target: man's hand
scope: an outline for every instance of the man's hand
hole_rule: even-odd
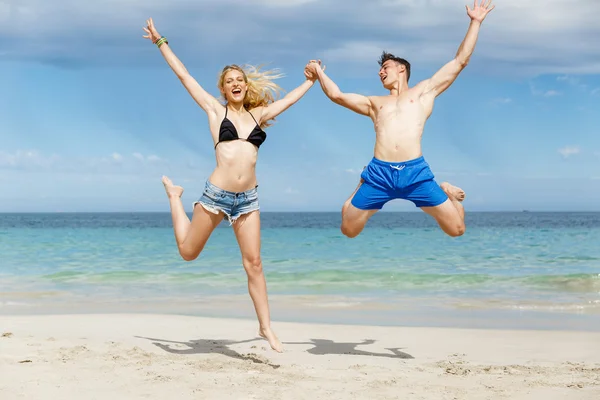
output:
[[[482,23],[488,13],[492,11],[495,8],[495,4],[491,7],[492,0],[481,0],[481,4],[477,5],[477,0],[474,0],[473,8],[471,10],[467,5],[466,7],[468,16],[474,21]]]
[[[325,70],[325,67],[321,65],[321,60],[310,60],[308,64],[306,65],[305,70],[305,76],[309,79],[315,81],[318,77],[318,73],[319,69],[323,71]]]

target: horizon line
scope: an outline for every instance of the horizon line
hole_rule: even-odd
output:
[[[144,214],[170,214],[170,211],[85,211],[4,211],[0,210],[0,215],[5,214],[129,214],[133,213]],[[467,211],[466,214],[473,213],[600,213],[600,210],[535,210],[525,209],[523,210],[483,210]],[[260,211],[265,214],[286,213],[340,213],[339,209],[335,211],[317,210],[310,211],[306,210],[286,210],[284,211]],[[424,213],[420,210],[380,210],[375,215],[383,213]],[[185,211],[187,214],[191,214],[192,212]]]

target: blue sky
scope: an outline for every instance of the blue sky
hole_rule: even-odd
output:
[[[188,212],[216,163],[205,114],[190,98],[152,44],[142,38],[144,22],[149,16],[199,83],[216,96],[216,77],[224,64],[267,63],[287,74],[279,83],[289,91],[303,81],[303,68],[309,58],[322,58],[328,74],[345,91],[366,94],[386,94],[378,79],[377,57],[384,49],[412,61],[411,85],[428,77],[453,57],[470,23],[461,0],[414,1],[410,0],[260,0],[175,0],[169,1],[107,0],[92,2],[69,0],[0,0],[0,126],[0,212],[23,211],[169,211],[160,178],[164,173],[186,188],[183,200]],[[574,7],[568,0],[496,0],[496,8],[485,20],[472,61],[456,83],[438,99],[424,133],[423,150],[439,182],[447,180],[466,189],[466,210],[600,210],[600,47],[599,2]],[[301,101],[279,117],[260,150],[257,170],[263,211],[303,210],[337,211],[358,182],[360,169],[372,158],[374,135],[371,120],[329,102],[317,84]],[[385,210],[416,210],[410,202],[394,201]]]

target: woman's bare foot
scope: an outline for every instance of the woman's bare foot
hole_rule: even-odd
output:
[[[447,182],[443,182],[440,186],[448,196],[453,198],[461,202],[463,201],[466,195],[464,191],[460,188],[452,185]]]
[[[272,349],[280,353],[284,352],[283,351],[282,344],[272,330],[269,327],[268,329],[260,328],[259,331],[259,336],[260,336],[268,341]]]
[[[181,197],[183,193],[184,189],[180,186],[175,186],[169,178],[165,176],[162,177],[162,182],[169,197]]]

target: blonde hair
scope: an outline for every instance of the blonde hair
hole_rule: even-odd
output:
[[[267,105],[275,101],[284,90],[273,81],[284,76],[276,69],[261,71],[261,66],[256,67],[251,65],[245,65],[242,67],[234,64],[225,66],[220,74],[217,85],[220,91],[222,98],[226,102],[223,94],[224,78],[229,71],[234,70],[241,72],[247,85],[247,91],[243,103],[245,108],[248,110]],[[261,125],[264,127],[271,125],[268,121],[263,121]]]

